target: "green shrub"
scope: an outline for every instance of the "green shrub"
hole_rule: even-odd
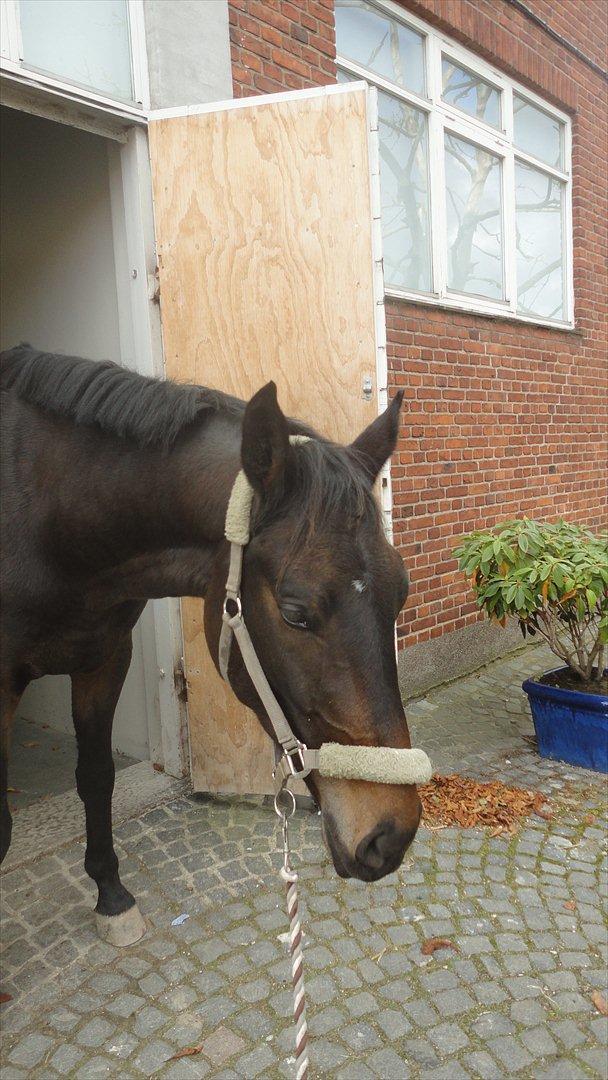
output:
[[[608,641],[608,533],[595,536],[585,528],[561,521],[553,524],[525,519],[506,522],[489,530],[470,533],[453,551],[475,592],[478,606],[504,626],[509,616],[518,622],[524,636],[540,634],[547,640],[553,652],[583,679],[601,679],[604,667],[605,648]]]

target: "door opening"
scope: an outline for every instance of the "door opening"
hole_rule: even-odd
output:
[[[130,362],[121,346],[120,317],[117,278],[122,253],[116,240],[120,233],[111,194],[111,156],[117,145],[101,136],[5,107],[2,111],[1,241],[2,349],[24,340],[43,350]],[[47,677],[30,684],[21,702],[14,733],[11,770],[12,802],[16,807],[42,795],[55,794],[74,786],[74,742],[70,703],[70,686],[68,677]],[[151,757],[141,626],[134,631],[133,661],[115,716],[113,742],[118,768]]]

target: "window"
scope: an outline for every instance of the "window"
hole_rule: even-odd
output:
[[[496,87],[459,65],[448,56],[442,55],[442,101],[466,112],[473,117],[500,129],[501,110],[500,105],[500,92]]]
[[[337,37],[340,42],[341,55],[370,69],[406,90],[419,94],[425,94],[424,40],[423,36],[365,3],[341,4],[337,2],[335,12]]]
[[[447,251],[448,261],[447,284],[449,289],[474,296],[504,300],[502,217],[502,159],[473,143],[461,139],[446,130],[445,135],[445,182]]]
[[[379,103],[379,127],[381,138],[383,159],[386,164],[385,181],[382,191],[382,210],[384,233],[384,257],[393,282],[427,292],[431,286],[431,268],[427,128],[419,111],[396,99],[382,94]]]
[[[143,30],[143,9],[141,0],[18,0],[0,0],[3,33],[2,66],[9,71],[43,83],[51,88],[67,90],[73,94],[129,109],[144,104],[145,73],[142,68],[145,48]]]
[[[536,315],[552,320],[564,320],[563,228],[563,185],[550,176],[525,163],[516,161],[515,176],[518,309],[528,315]]]
[[[62,77],[71,82],[125,100],[133,99],[127,0],[20,0],[19,8],[23,49],[24,66]]]
[[[336,33],[340,82],[363,78],[377,87],[385,277],[387,292],[429,302],[559,325],[573,326],[571,252],[570,127],[568,118],[398,7],[392,0],[336,0]]]

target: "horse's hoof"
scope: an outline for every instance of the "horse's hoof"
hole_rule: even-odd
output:
[[[146,931],[146,925],[136,903],[121,915],[108,916],[95,912],[97,931],[102,940],[116,947],[127,947],[139,941],[144,935]]]

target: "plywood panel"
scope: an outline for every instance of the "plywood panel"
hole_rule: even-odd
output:
[[[348,441],[376,415],[376,368],[366,92],[358,89],[307,97],[295,95],[251,106],[152,121],[150,131],[165,356],[168,376],[216,387],[246,399],[270,378],[276,379],[281,406],[336,440]],[[205,649],[201,601],[185,600],[183,606],[193,779],[197,791],[270,792],[271,749],[255,718],[238,703],[216,673]],[[372,401],[363,399],[363,378],[372,378]]]

